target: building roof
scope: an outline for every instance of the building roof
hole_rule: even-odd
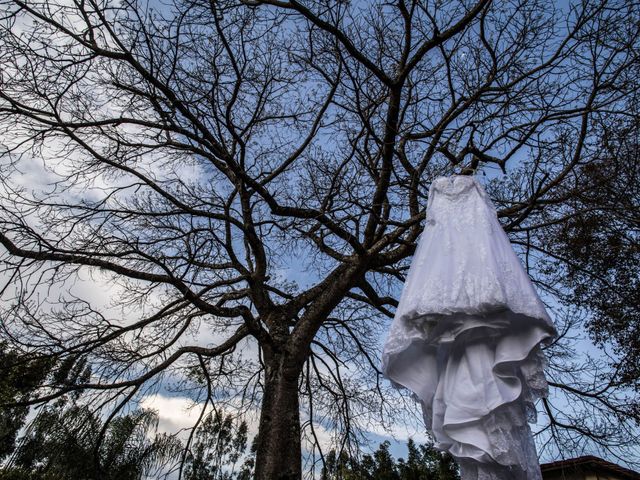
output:
[[[548,473],[565,471],[586,470],[590,472],[595,472],[605,474],[614,474],[622,480],[640,480],[640,473],[634,471],[623,467],[594,456],[583,456],[575,458],[542,464],[541,469],[543,474]]]

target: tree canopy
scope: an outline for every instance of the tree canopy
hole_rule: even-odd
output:
[[[453,458],[449,455],[438,451],[428,444],[418,445],[410,438],[407,443],[407,456],[406,460],[402,458],[396,460],[390,452],[390,442],[386,441],[380,444],[377,450],[370,454],[361,455],[361,459],[353,458],[347,455],[345,451],[337,454],[335,450],[330,450],[320,476],[321,480],[459,480],[459,474]]]
[[[539,0],[479,1],[180,0],[158,3],[133,0],[0,0],[0,260],[2,267],[2,341],[35,361],[82,359],[93,366],[89,377],[80,382],[45,381],[28,397],[9,402],[14,407],[49,404],[74,391],[81,391],[114,422],[116,413],[163,386],[191,397],[203,413],[192,427],[194,433],[212,405],[260,414],[255,478],[300,479],[304,465],[320,466],[327,455],[319,431],[337,432],[334,440],[353,456],[369,429],[416,423],[415,405],[382,380],[378,366],[380,345],[423,225],[429,185],[436,175],[475,174],[483,178],[504,227],[563,333],[548,350],[551,397],[543,403],[539,435],[543,455],[597,448],[604,454],[629,460],[637,439],[636,362],[637,355],[638,199],[632,120],[637,117],[640,5],[626,0],[590,0],[556,3]],[[582,350],[586,329],[610,359]]]

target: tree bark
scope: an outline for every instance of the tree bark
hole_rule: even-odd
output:
[[[278,355],[266,364],[264,395],[262,403],[256,454],[255,480],[299,480],[301,476],[301,443],[298,386],[300,368],[289,361],[283,356]]]

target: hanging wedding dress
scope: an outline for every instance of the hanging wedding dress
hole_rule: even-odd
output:
[[[426,214],[427,222],[418,244],[383,352],[382,371],[395,385],[409,388],[421,405],[426,426],[432,432],[437,448],[448,451],[456,458],[460,466],[463,480],[536,480],[541,478],[536,452],[528,422],[535,421],[535,400],[546,395],[547,387],[543,372],[544,358],[539,346],[555,337],[555,329],[499,222],[494,208],[480,184],[471,176],[438,177],[431,185]]]

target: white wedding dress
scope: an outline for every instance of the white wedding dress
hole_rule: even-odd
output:
[[[459,463],[463,480],[534,480],[542,479],[529,423],[535,420],[534,400],[547,394],[547,385],[543,372],[544,358],[539,346],[555,337],[555,329],[498,220],[493,205],[477,180],[469,176],[438,177],[431,185],[428,200],[425,229],[420,238],[394,319],[385,344],[382,360],[382,372],[397,386],[409,388],[421,405],[426,426],[432,432],[437,448],[451,452]]]

